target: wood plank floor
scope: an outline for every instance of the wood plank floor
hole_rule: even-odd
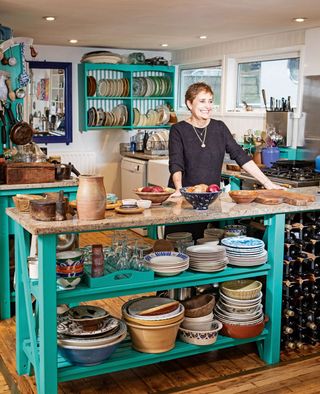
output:
[[[320,393],[320,386],[318,377],[320,373],[320,347],[307,349],[299,352],[295,351],[282,353],[280,363],[275,366],[268,366],[259,359],[255,343],[242,346],[199,355],[104,375],[59,384],[59,394],[89,394],[96,393],[119,394],[124,392],[129,394],[180,393],[193,393],[198,394],[221,393],[225,394],[246,393],[254,394],[265,393],[311,393]],[[37,394],[34,377],[24,376],[18,376],[15,370],[15,318],[0,321],[0,372],[0,394],[12,392],[26,394]],[[104,307],[116,316],[120,316],[120,308],[122,304],[128,297],[96,301],[96,304]],[[97,243],[110,244],[110,233],[85,235],[81,240],[81,244],[88,243]],[[140,237],[130,233],[130,238],[135,239]]]

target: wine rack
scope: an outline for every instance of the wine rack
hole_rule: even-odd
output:
[[[320,212],[308,212],[304,213],[286,215],[283,274],[283,293],[282,324],[281,340],[282,348],[293,349],[302,349],[307,347],[316,345],[320,343]]]

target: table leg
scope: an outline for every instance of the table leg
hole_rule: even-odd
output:
[[[11,317],[10,303],[10,275],[9,242],[9,218],[6,214],[5,211],[8,206],[8,197],[0,197],[0,215],[1,219],[0,232],[0,249],[1,253],[0,264],[0,320],[7,319]]]
[[[57,313],[56,290],[56,235],[38,235],[38,242],[39,272],[39,335],[40,369],[39,379],[40,383],[39,392],[47,394],[57,393],[57,338],[56,317]]]

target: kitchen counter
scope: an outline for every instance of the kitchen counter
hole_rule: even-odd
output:
[[[57,234],[70,232],[99,231],[118,228],[137,227],[167,224],[188,223],[198,221],[207,221],[249,217],[304,211],[320,210],[320,202],[315,202],[311,203],[306,206],[295,206],[286,204],[272,205],[265,205],[257,203],[243,204],[234,204],[228,194],[222,194],[206,211],[199,211],[192,209],[191,205],[185,201],[184,197],[166,200],[162,205],[145,210],[142,214],[130,215],[119,214],[114,211],[106,211],[105,219],[96,221],[83,221],[76,219],[68,220],[60,222],[42,222],[31,219],[30,215],[26,213],[20,213],[14,208],[10,208],[6,210],[9,217],[18,223],[31,234]],[[289,189],[292,191],[315,195],[319,188],[317,187],[309,187],[311,188]]]
[[[68,180],[59,181],[44,183],[21,184],[0,184],[0,193],[2,191],[27,189],[44,188],[60,187],[77,186],[78,184],[78,179],[76,178],[72,178]]]
[[[143,160],[159,160],[168,159],[168,156],[156,155],[149,155],[142,152],[134,152],[136,153],[128,152],[124,152],[120,154],[124,157],[128,157]]]

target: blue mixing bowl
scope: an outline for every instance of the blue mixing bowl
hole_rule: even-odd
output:
[[[188,202],[192,204],[193,208],[197,210],[207,210],[209,205],[215,201],[221,193],[223,191],[211,192],[205,192],[197,193],[187,192],[186,187],[182,187],[180,191],[182,195]]]

